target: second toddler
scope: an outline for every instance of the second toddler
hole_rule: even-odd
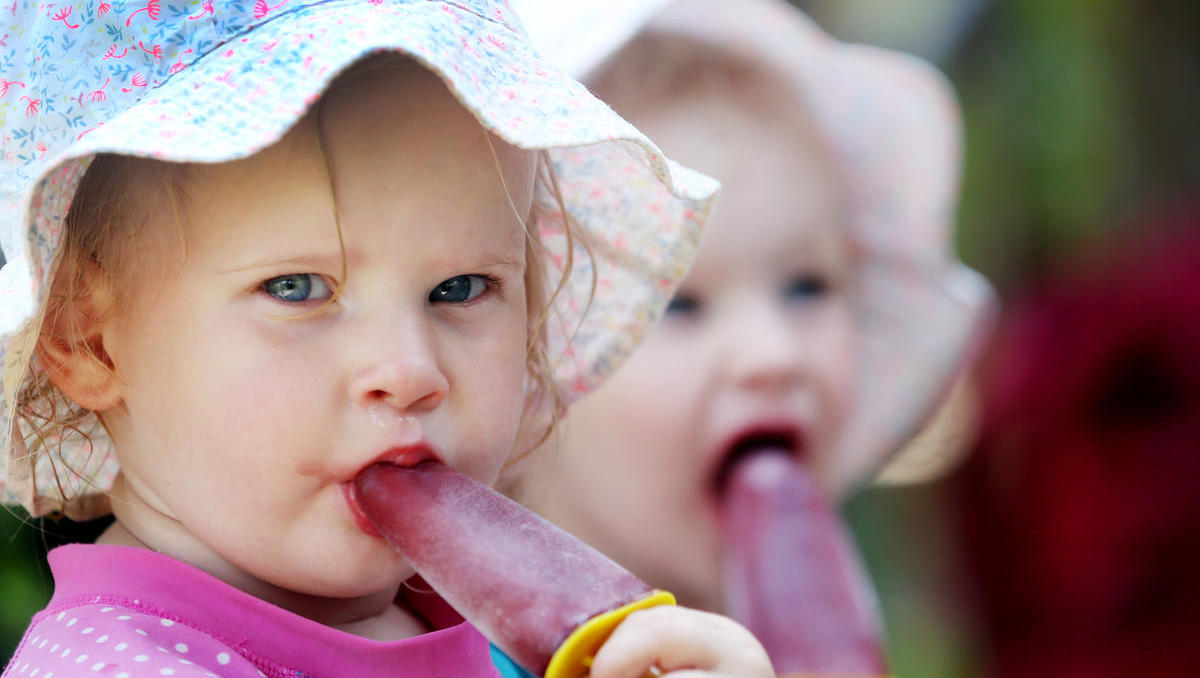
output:
[[[880,670],[878,656],[841,649],[875,635],[870,588],[857,572],[834,508],[836,500],[868,478],[921,424],[971,354],[989,299],[988,286],[955,260],[948,243],[956,196],[959,144],[958,111],[944,79],[927,64],[892,51],[837,43],[784,1],[680,0],[665,9],[585,79],[595,92],[647,131],[667,150],[724,182],[696,264],[668,307],[664,321],[608,385],[571,409],[558,444],[542,456],[538,482],[520,493],[542,512],[655,584],[674,590],[692,606],[752,616],[770,614],[735,595],[749,586],[782,611],[785,622],[748,623],[751,629],[798,645],[810,661],[802,670],[851,676]],[[794,539],[745,578],[747,546],[772,518],[764,510],[751,522],[734,498],[756,493],[802,509],[779,519]],[[731,480],[758,484],[747,492],[731,492]],[[766,461],[756,474],[745,473],[746,461]],[[769,550],[759,543],[749,549],[758,557]],[[808,591],[797,600],[788,587]]]

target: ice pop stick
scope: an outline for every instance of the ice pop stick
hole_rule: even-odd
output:
[[[364,470],[355,480],[356,500],[361,510],[385,538],[445,600],[518,664],[535,674],[553,678],[586,677],[592,656],[619,622],[634,610],[675,601],[668,593],[652,589],[611,560],[559,528],[492,489],[440,464],[427,462],[410,468],[378,463]]]
[[[885,675],[886,669],[873,602],[873,594],[838,516],[804,467],[786,453],[764,452],[743,459],[732,471],[724,500],[724,520],[726,551],[725,590],[728,613],[747,627],[762,642],[780,676],[835,676],[843,678]]]

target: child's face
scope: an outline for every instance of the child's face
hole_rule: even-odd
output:
[[[549,516],[654,584],[674,591],[686,604],[720,610],[720,504],[715,486],[722,467],[746,436],[759,436],[787,447],[820,475],[827,478],[833,441],[847,407],[853,378],[851,313],[846,290],[850,254],[838,212],[839,188],[822,156],[792,118],[725,97],[700,96],[671,102],[651,100],[620,110],[679,160],[722,179],[723,188],[696,263],[663,320],[610,383],[572,408],[564,427],[562,449],[551,452],[545,485],[530,488],[528,497]]]
[[[526,348],[525,235],[514,209],[526,216],[531,202],[536,157],[493,139],[495,160],[484,131],[433,76],[416,68],[368,74],[327,96],[320,121],[310,114],[276,146],[243,161],[187,168],[181,244],[169,199],[152,196],[146,271],[135,279],[129,306],[118,313],[104,338],[122,388],[122,405],[104,414],[117,443],[122,472],[112,499],[119,522],[143,542],[189,561],[233,570],[272,587],[319,596],[395,595],[395,586],[412,572],[381,539],[367,535],[353,517],[345,493],[348,481],[374,460],[435,457],[482,482],[492,483],[513,442],[522,412]],[[334,188],[344,242],[345,276],[328,175]],[[318,149],[318,132],[323,140],[329,175]],[[513,201],[501,185],[497,159]]]

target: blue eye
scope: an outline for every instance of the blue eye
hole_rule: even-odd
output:
[[[806,300],[810,301],[823,296],[827,293],[829,286],[825,278],[819,275],[798,275],[787,282],[784,291],[784,297],[793,300]]]
[[[332,295],[331,291],[323,278],[317,274],[308,273],[304,274],[290,274],[269,279],[262,283],[261,289],[276,299],[286,302],[298,303],[308,301],[329,299]]]
[[[701,304],[700,300],[693,296],[681,293],[677,293],[670,301],[665,309],[665,314],[670,315],[681,315],[697,313],[700,309]]]
[[[482,276],[474,275],[459,275],[444,281],[434,288],[429,295],[429,302],[434,303],[463,303],[476,298],[487,291],[490,280]]]

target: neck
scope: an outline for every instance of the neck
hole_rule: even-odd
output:
[[[128,492],[122,477],[118,476],[112,491],[112,505],[116,521],[98,538],[96,543],[137,547],[154,551],[188,564],[252,596],[321,624],[362,637],[383,641],[398,640],[427,632],[430,628],[420,617],[395,603],[402,582],[386,589],[355,597],[340,598],[311,595],[283,588],[253,576],[222,557],[184,530],[164,529],[154,523],[176,523],[161,512],[129,511],[130,501],[136,501],[135,493]]]

